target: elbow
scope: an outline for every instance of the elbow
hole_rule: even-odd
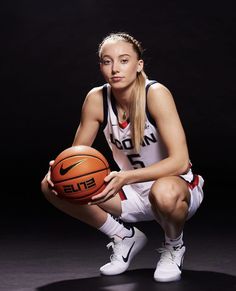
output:
[[[185,158],[181,160],[178,164],[179,164],[178,171],[178,175],[186,174],[189,170],[191,167],[191,165],[188,158]]]
[[[177,175],[182,175],[187,173],[191,167],[191,163],[190,163],[188,154],[178,154],[177,156],[176,154],[174,158],[173,156],[173,163],[174,169],[175,169],[173,174],[179,176]]]

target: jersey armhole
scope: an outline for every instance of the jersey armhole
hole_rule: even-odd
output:
[[[101,124],[101,129],[104,130],[107,123],[108,107],[107,94],[108,88],[106,83],[105,86],[104,84],[102,89],[103,105],[103,122]]]
[[[148,91],[150,87],[151,86],[156,83],[158,83],[157,81],[153,80],[149,82],[146,86],[146,107],[145,109],[147,118],[154,127],[156,127],[156,123],[154,119],[152,117],[148,109],[147,103],[147,99]]]

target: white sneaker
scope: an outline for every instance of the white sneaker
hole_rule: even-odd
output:
[[[107,246],[108,248],[112,247],[113,251],[112,255],[110,257],[110,262],[101,267],[100,270],[101,274],[106,275],[115,275],[120,274],[126,271],[128,268],[133,257],[143,248],[147,241],[145,234],[140,231],[136,228],[134,228],[136,227],[132,228],[132,232],[131,236],[127,236],[123,238],[123,239],[117,236],[112,237],[112,242],[110,242]]]
[[[185,250],[185,246],[176,247],[172,247],[165,244],[162,248],[158,249],[158,252],[161,253],[161,256],[156,268],[154,275],[154,279],[159,282],[168,282],[180,280],[181,278],[182,269]]]

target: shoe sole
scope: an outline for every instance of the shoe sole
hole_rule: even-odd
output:
[[[181,279],[181,275],[179,275],[174,277],[168,278],[155,278],[154,276],[154,280],[157,282],[172,282],[179,281]]]

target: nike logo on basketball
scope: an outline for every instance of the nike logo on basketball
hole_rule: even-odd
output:
[[[60,174],[63,175],[64,175],[73,168],[77,165],[83,163],[85,160],[86,162],[86,159],[82,159],[84,160],[81,160],[65,168],[63,168],[63,164],[61,165],[60,170]]]
[[[128,261],[131,251],[134,246],[135,242],[134,241],[128,252],[126,257],[124,257],[122,256],[124,262],[126,263]]]

